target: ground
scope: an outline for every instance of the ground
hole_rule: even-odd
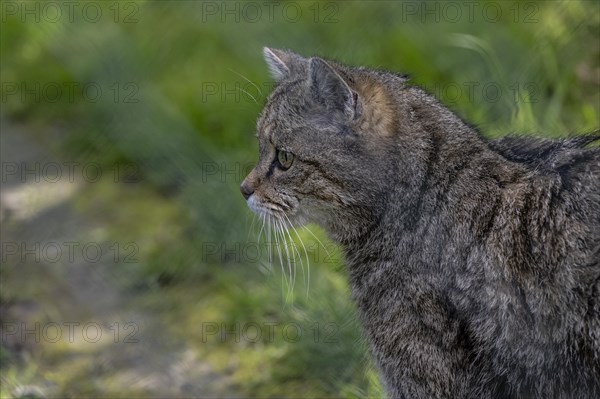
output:
[[[117,267],[127,268],[127,264],[115,263],[111,252],[97,260],[91,255],[84,259],[83,253],[75,249],[73,259],[69,259],[66,243],[101,242],[110,222],[89,217],[89,209],[82,212],[79,199],[85,191],[95,189],[89,183],[76,178],[71,182],[67,177],[55,181],[43,176],[36,181],[34,174],[23,176],[12,175],[4,167],[1,194],[1,231],[3,247],[2,285],[3,293],[0,314],[3,329],[2,340],[2,397],[29,394],[44,397],[80,396],[175,397],[186,396],[226,398],[236,396],[231,389],[231,382],[227,375],[215,372],[211,364],[201,359],[197,350],[178,337],[173,337],[162,313],[149,311],[135,294],[123,289],[118,280],[124,275],[115,271]],[[46,145],[39,142],[35,135],[20,127],[3,122],[1,145],[3,166],[15,165],[35,170],[36,165],[62,164]],[[15,244],[33,250],[29,255],[12,253]],[[125,190],[129,188],[116,185],[114,190]],[[56,340],[59,330],[63,337]],[[84,333],[85,323],[91,323]],[[101,326],[100,338],[96,326]],[[25,329],[39,332],[26,333]]]

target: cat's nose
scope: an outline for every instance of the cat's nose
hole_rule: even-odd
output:
[[[244,181],[240,186],[240,190],[245,199],[248,200],[248,199],[254,192],[254,190],[251,184],[250,184],[246,181]]]

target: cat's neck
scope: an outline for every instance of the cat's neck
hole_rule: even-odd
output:
[[[471,195],[484,195],[489,187],[500,187],[524,178],[525,172],[524,167],[508,161],[490,148],[486,140],[474,129],[434,99],[416,88],[410,88],[396,96],[399,106],[397,125],[402,127],[394,135],[395,144],[390,146],[390,153],[385,155],[394,164],[388,177],[388,185],[373,206],[360,208],[341,219],[341,223],[331,229],[332,235],[352,256],[375,257],[384,258],[403,234],[410,234],[416,224],[428,220],[453,226],[456,222],[449,223],[453,210],[460,208],[460,212],[468,217],[475,217],[481,204],[476,201],[469,201],[467,197]]]

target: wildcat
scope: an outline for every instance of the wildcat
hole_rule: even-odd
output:
[[[258,119],[259,161],[240,187],[252,211],[278,219],[288,218],[296,227],[309,222],[321,225],[344,250],[353,295],[374,358],[390,398],[499,398],[506,397],[567,398],[600,398],[600,148],[585,148],[600,138],[599,134],[560,140],[510,137],[489,141],[427,93],[409,84],[405,76],[361,67],[349,67],[316,57],[306,59],[292,52],[265,48],[264,57],[277,84]]]

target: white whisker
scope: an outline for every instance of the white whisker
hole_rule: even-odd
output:
[[[293,290],[293,280],[292,269],[290,259],[289,250],[287,242],[280,219],[277,219],[276,222],[277,223],[281,233],[281,237],[284,243],[284,249],[285,249],[288,266],[288,270],[290,274],[290,277],[288,287],[288,294],[286,298],[286,302],[287,302]]]
[[[270,217],[267,232],[267,239],[268,253],[268,257],[271,270],[272,272],[273,268],[272,251],[272,244],[271,237],[272,237],[271,233],[272,227],[270,221]]]
[[[285,296],[284,290],[285,282],[285,271],[283,265],[283,259],[282,252],[279,245],[277,231],[277,229],[273,230],[273,235],[276,245],[276,247],[278,254],[280,262],[280,265],[282,273],[282,296],[286,297]],[[269,215],[269,223],[271,226],[276,227],[274,223],[273,222],[271,215]]]
[[[287,216],[288,215],[284,215],[288,221],[290,226],[291,226],[299,240],[300,240],[302,246],[305,253],[306,260],[307,264],[307,287],[306,291],[308,296],[309,289],[310,283],[310,261],[308,257],[308,252],[302,239],[297,230],[294,226],[293,224]],[[304,274],[304,267],[302,270]]]
[[[288,220],[282,219],[285,228],[285,232],[286,232],[292,244],[293,248],[297,254],[298,255],[301,266],[301,267],[303,278],[305,278],[304,265],[302,260],[302,256],[300,253],[298,248],[289,231],[288,224],[292,225],[290,221],[289,223],[289,219],[284,213],[284,217]],[[296,266],[296,262],[294,262],[294,283],[295,285],[296,271],[297,267]]]
[[[258,104],[258,102],[255,97],[250,94],[250,93],[243,89],[242,88],[236,87],[237,90],[242,92],[246,94],[251,97],[256,104]]]
[[[326,252],[329,257],[331,257],[331,255],[325,246],[313,232],[306,226],[304,226],[306,230],[307,231],[314,237],[323,248]]]
[[[261,215],[262,223],[259,233],[257,241],[258,245],[260,245],[260,241],[263,229],[264,229],[265,225],[265,219],[264,215]]]
[[[290,217],[283,212],[273,213],[264,209],[257,213],[261,222],[257,240],[259,247],[262,247],[263,231],[268,249],[268,270],[272,273],[274,269],[275,258],[278,256],[281,270],[282,288],[282,294],[285,299],[286,304],[293,300],[293,296],[296,283],[297,273],[297,264],[296,257],[297,255],[302,273],[302,280],[306,285],[306,294],[308,298],[310,287],[310,259],[306,245],[298,230],[291,221]],[[323,243],[308,227],[304,226],[313,237],[329,256],[332,256]],[[304,252],[303,256],[292,234],[295,234]],[[256,223],[256,214],[252,222],[251,231]],[[287,263],[287,271],[283,260],[284,254],[284,250]],[[273,246],[276,246],[277,256],[273,253],[274,251]],[[306,261],[306,272],[304,264]],[[290,251],[290,245],[293,245]]]
[[[256,213],[253,213],[253,217],[251,225],[249,231],[248,229],[248,233],[246,241],[250,241],[250,234],[252,233],[254,226],[254,225],[256,221]]]
[[[241,74],[229,68],[227,68],[229,71],[234,73],[242,78],[252,85],[257,89],[259,94],[264,98],[264,96],[258,85],[257,85],[249,79]]]

